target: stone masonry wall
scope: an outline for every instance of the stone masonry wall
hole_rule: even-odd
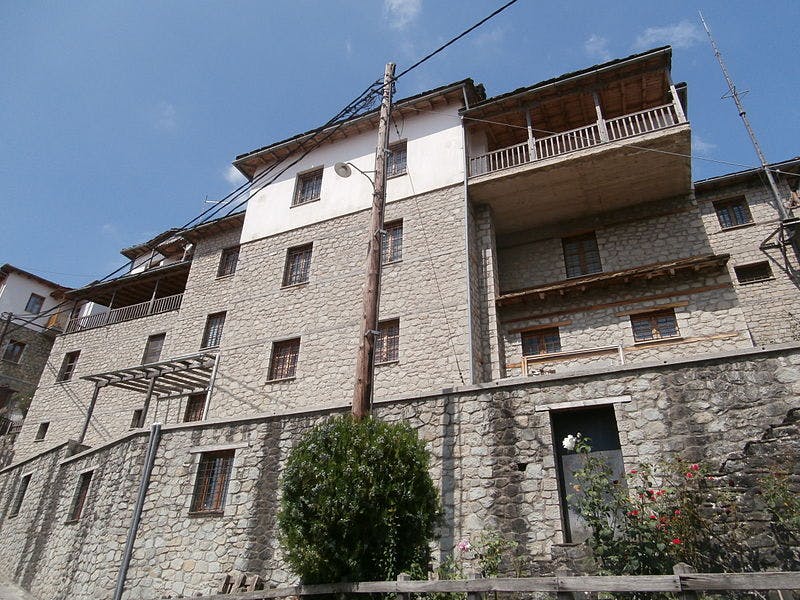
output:
[[[418,430],[433,456],[431,471],[439,487],[446,515],[438,550],[449,552],[457,539],[496,527],[522,544],[528,572],[546,572],[553,545],[563,542],[561,504],[556,475],[558,440],[551,439],[551,411],[579,410],[595,405],[613,405],[626,468],[644,461],[655,462],[679,454],[691,461],[743,460],[748,444],[784,421],[800,395],[800,345],[766,351],[756,350],[667,364],[599,370],[577,377],[558,377],[470,387],[447,394],[378,403],[375,416],[390,421],[405,421]],[[327,410],[164,427],[128,576],[127,599],[212,593],[231,570],[257,572],[274,585],[294,581],[282,561],[274,533],[281,467],[300,433],[327,415]],[[81,600],[109,596],[118,570],[147,443],[146,432],[134,432],[109,445],[68,458],[69,448],[63,445],[0,471],[0,533],[4,540],[0,574],[20,583],[41,598]],[[225,448],[235,449],[235,459],[223,516],[190,516],[189,507],[200,453]],[[66,522],[79,474],[91,469],[95,470],[83,515],[77,522]],[[33,477],[17,517],[8,515],[20,477],[31,472]]]
[[[4,344],[0,351],[1,357],[6,344],[12,341],[25,343],[25,347],[18,364],[0,359],[0,387],[7,387],[14,390],[20,395],[11,400],[13,401],[22,397],[32,396],[45,367],[46,361],[53,343],[54,333],[49,331],[44,332],[21,326],[12,322],[4,339]]]

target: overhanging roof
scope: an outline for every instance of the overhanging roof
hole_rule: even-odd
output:
[[[703,192],[743,182],[749,179],[763,174],[763,168],[757,167],[700,180],[694,182],[696,192]],[[767,165],[768,169],[775,171],[781,171],[785,170],[793,172],[800,170],[800,156],[780,162],[774,163]]]
[[[151,294],[156,281],[159,281],[159,297],[171,295],[183,292],[190,267],[191,261],[187,260],[156,267],[139,272],[127,274],[118,278],[100,282],[93,282],[83,287],[69,291],[65,295],[68,299],[79,300],[85,299],[106,305],[114,297],[116,307],[127,305],[148,300]]]
[[[7,263],[0,266],[0,282],[12,273],[16,273],[20,275],[34,280],[46,286],[54,288],[54,291],[50,294],[56,296],[63,292],[70,290],[71,289],[24,270]]]
[[[156,397],[161,396],[186,394],[208,389],[218,352],[202,352],[169,360],[80,377],[101,387],[111,386],[146,394],[153,380],[153,392]]]

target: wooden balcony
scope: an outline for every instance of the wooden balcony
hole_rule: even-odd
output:
[[[136,319],[180,309],[183,293],[158,298],[145,302],[122,307],[92,315],[70,319],[64,333],[72,333]]]

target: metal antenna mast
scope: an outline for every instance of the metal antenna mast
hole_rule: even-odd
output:
[[[776,204],[781,220],[784,221],[790,217],[782,201],[781,196],[774,178],[752,128],[741,100],[740,95],[727,69],[722,56],[703,16],[701,11],[699,13],[700,18],[714,52],[716,58],[721,68],[727,84],[730,96],[735,103],[760,162],[763,170],[766,176],[775,199]]]

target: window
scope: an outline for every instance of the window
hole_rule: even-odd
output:
[[[300,338],[290,340],[275,342],[273,346],[269,374],[269,380],[277,380],[293,378],[295,377],[299,353]]]
[[[321,186],[324,169],[320,168],[310,172],[298,175],[295,194],[292,205],[295,206],[318,200],[320,199],[321,191]]]
[[[141,427],[142,423],[141,424],[143,413],[143,409],[135,409],[132,414],[132,417],[130,427],[131,429],[135,429]]]
[[[148,337],[145,348],[142,360],[142,364],[146,364],[158,362],[160,358],[166,334],[162,333],[160,334],[152,335]]]
[[[734,269],[737,279],[740,284],[750,283],[772,279],[773,276],[770,265],[767,261],[763,261],[755,263],[737,266],[734,267]]]
[[[664,338],[676,337],[680,336],[675,315],[673,308],[668,310],[660,311],[636,315],[631,315],[631,324],[635,341],[638,342],[656,340]]]
[[[223,451],[201,453],[190,511],[194,513],[221,513],[224,508],[226,494],[234,457],[234,450],[227,450]]]
[[[385,234],[382,238],[382,264],[386,264],[402,260],[403,224],[402,220],[398,220],[384,225]]]
[[[49,421],[40,423],[35,437],[35,441],[41,441],[45,439],[47,432],[49,428]]]
[[[93,474],[93,471],[81,473],[69,513],[68,522],[78,521],[80,518],[85,504]]]
[[[226,316],[226,312],[220,312],[208,315],[202,340],[201,349],[218,347],[220,344]]]
[[[184,422],[193,422],[202,420],[205,405],[206,393],[198,393],[196,394],[192,394],[188,397],[183,419]]]
[[[378,333],[375,339],[375,351],[374,360],[375,364],[394,362],[399,361],[399,319],[380,322],[378,326]]]
[[[223,277],[231,275],[235,273],[239,255],[239,246],[224,249],[222,252],[218,268],[217,277]]]
[[[31,474],[27,474],[21,478],[17,490],[11,510],[8,517],[16,517],[19,513],[31,478]]]
[[[405,174],[407,170],[407,142],[404,140],[390,145],[387,163],[387,177],[392,177]]]
[[[568,278],[597,273],[602,271],[602,267],[595,232],[582,235],[562,239],[566,271],[566,274]]]
[[[29,298],[25,308],[25,312],[36,314],[40,313],[45,299],[44,297],[36,294],[32,293]]]
[[[284,287],[306,283],[309,279],[310,266],[312,254],[312,244],[305,245],[291,248],[288,249],[287,254],[284,273],[283,282]]]
[[[724,229],[729,228],[749,223],[753,220],[745,197],[738,197],[736,198],[712,202],[717,215],[720,225]]]
[[[78,359],[80,355],[80,350],[66,353],[57,377],[57,381],[69,381],[73,376]]]
[[[3,353],[2,360],[18,364],[20,363],[22,354],[26,345],[25,343],[14,340],[10,340],[6,346]]]
[[[540,329],[521,333],[522,349],[523,356],[533,356],[561,352],[561,345],[559,332],[559,328],[550,328],[546,329]]]

